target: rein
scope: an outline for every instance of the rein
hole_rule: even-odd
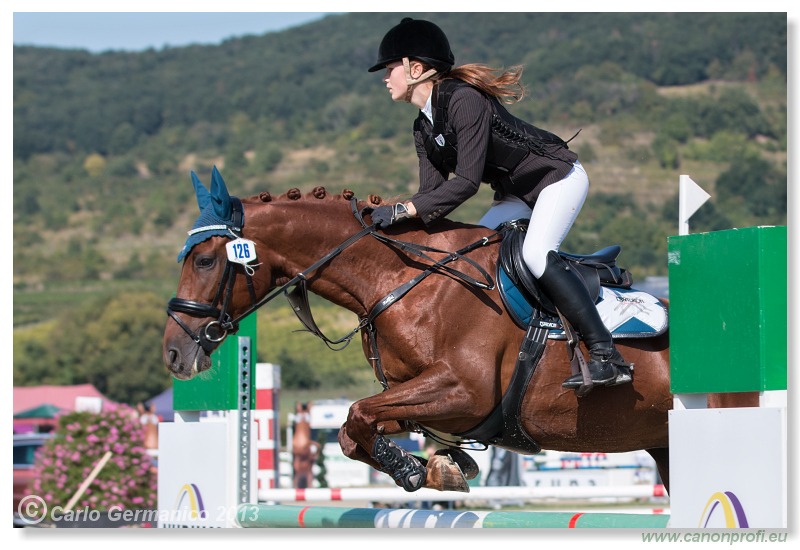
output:
[[[248,286],[251,290],[251,306],[234,319],[226,312],[235,281],[236,273],[233,263],[228,260],[214,302],[210,305],[179,298],[172,298],[168,303],[167,312],[191,338],[208,353],[229,334],[237,332],[240,321],[271,301],[281,293],[291,287],[297,285],[304,286],[308,275],[329,262],[350,246],[374,230],[374,226],[365,228],[349,238],[312,265],[283,285],[270,292],[260,300],[255,299],[251,275],[246,271]],[[176,311],[195,317],[217,317],[217,320],[209,323],[196,334],[175,315]],[[216,307],[223,290],[227,286],[226,298],[221,310]],[[240,236],[240,230],[236,231],[231,228],[235,235]],[[210,334],[211,329],[220,333],[214,335]]]
[[[319,338],[332,350],[339,351],[345,348],[360,330],[367,328],[375,370],[383,387],[388,390],[388,383],[382,369],[377,348],[376,333],[373,323],[378,316],[408,293],[413,288],[434,272],[446,273],[457,278],[471,286],[486,290],[494,289],[494,282],[489,273],[474,261],[464,255],[478,248],[488,245],[501,231],[496,232],[457,251],[451,252],[396,239],[377,233],[375,225],[367,225],[357,207],[357,199],[351,198],[351,211],[363,228],[350,237],[306,269],[281,286],[268,293],[260,300],[256,300],[250,271],[244,266],[252,303],[245,311],[234,319],[227,312],[237,273],[234,264],[228,260],[213,303],[205,304],[175,297],[168,302],[167,313],[192,339],[208,353],[230,333],[236,333],[240,321],[283,293],[306,330]],[[365,317],[361,318],[357,326],[343,337],[334,340],[327,337],[315,323],[308,299],[307,281],[310,274],[327,264],[346,249],[368,234],[387,245],[417,256],[432,263],[415,277],[396,288],[375,304]],[[209,317],[216,318],[195,333],[177,316],[176,312],[195,317]],[[456,260],[464,260],[477,269],[485,283],[447,265]],[[229,228],[235,236],[240,237],[244,219],[241,203],[237,198],[234,202],[234,225]],[[428,253],[446,254],[445,258],[435,261]]]
[[[412,279],[394,289],[375,304],[365,317],[361,318],[358,325],[343,337],[333,340],[327,337],[318,327],[314,321],[309,302],[306,278],[301,279],[293,290],[286,293],[287,299],[306,330],[319,338],[332,350],[339,351],[345,348],[356,334],[365,328],[368,332],[372,353],[369,359],[374,362],[375,370],[384,389],[389,387],[382,369],[377,348],[376,333],[373,322],[378,316],[408,293],[412,289],[434,272],[444,272],[454,276],[471,286],[487,290],[494,289],[494,282],[491,276],[478,264],[464,255],[491,242],[500,232],[485,237],[455,252],[451,252],[392,238],[376,232],[374,225],[368,226],[363,219],[363,212],[358,212],[356,199],[351,199],[351,211],[362,226],[362,231],[355,235],[361,235],[364,231],[386,245],[395,247],[404,252],[411,253],[432,263]],[[486,282],[480,281],[446,265],[451,262],[460,259],[465,261],[477,269]],[[436,261],[426,253],[434,253],[447,254],[440,260]],[[291,280],[286,286],[292,286]]]

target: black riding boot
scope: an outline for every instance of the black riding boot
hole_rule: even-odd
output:
[[[631,364],[625,362],[615,347],[610,333],[604,324],[585,286],[578,276],[560,257],[555,251],[549,251],[545,271],[538,280],[540,287],[564,317],[576,328],[589,351],[590,357],[588,368],[593,384],[605,386],[632,382]],[[579,373],[566,379],[562,385],[566,388],[577,388],[583,384],[583,376]]]

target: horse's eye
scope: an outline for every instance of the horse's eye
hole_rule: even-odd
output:
[[[195,263],[196,267],[200,268],[207,269],[213,266],[215,262],[215,257],[211,256],[200,256],[196,258]]]

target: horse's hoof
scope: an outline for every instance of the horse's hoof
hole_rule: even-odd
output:
[[[429,458],[427,466],[427,478],[425,483],[425,487],[443,491],[471,492],[464,474],[458,464],[449,456],[445,455],[436,454]]]
[[[480,471],[478,466],[474,459],[467,453],[461,449],[452,447],[446,449],[442,449],[436,452],[436,454],[447,455],[457,464],[466,479],[469,480],[476,478]]]

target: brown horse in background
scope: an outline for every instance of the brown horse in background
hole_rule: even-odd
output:
[[[319,445],[312,438],[310,422],[311,404],[296,402],[292,430],[293,482],[295,488],[305,489],[313,486],[313,467],[319,452]]]
[[[443,490],[460,487],[452,478],[464,475],[448,456],[436,455],[418,467],[386,437],[408,431],[409,426],[419,426],[439,434],[458,434],[476,427],[497,406],[512,375],[524,334],[507,313],[497,290],[478,289],[447,273],[437,272],[426,278],[372,321],[375,349],[379,350],[387,390],[354,403],[338,436],[344,455],[388,473],[408,489],[400,471],[422,473],[422,486]],[[235,318],[274,296],[275,289],[291,281],[307,281],[309,290],[365,319],[373,307],[427,266],[418,256],[385,244],[364,230],[351,209],[350,194],[332,197],[319,187],[304,197],[297,189],[274,199],[267,193],[242,201],[243,227],[240,234],[254,243],[259,259],[245,268],[227,262],[225,237],[214,236],[194,246],[185,258],[176,299],[171,300],[163,347],[165,363],[176,378],[189,378],[210,367],[209,354],[235,325]],[[656,461],[663,483],[669,484],[667,415],[673,403],[669,385],[668,334],[651,338],[617,340],[622,356],[636,365],[634,383],[597,389],[581,399],[560,384],[571,372],[565,343],[550,339],[524,397],[520,416],[523,427],[544,449],[580,452],[624,452],[646,449]],[[458,250],[494,233],[488,229],[444,220],[429,230],[417,221],[379,233],[443,250]],[[469,258],[493,274],[500,244],[491,242],[470,252]],[[368,328],[363,321],[359,326],[365,355],[376,369]],[[224,204],[228,190],[215,170],[210,191]],[[372,197],[356,208],[378,204],[380,199]],[[472,267],[458,260],[466,272]],[[367,237],[352,238],[360,232]]]

